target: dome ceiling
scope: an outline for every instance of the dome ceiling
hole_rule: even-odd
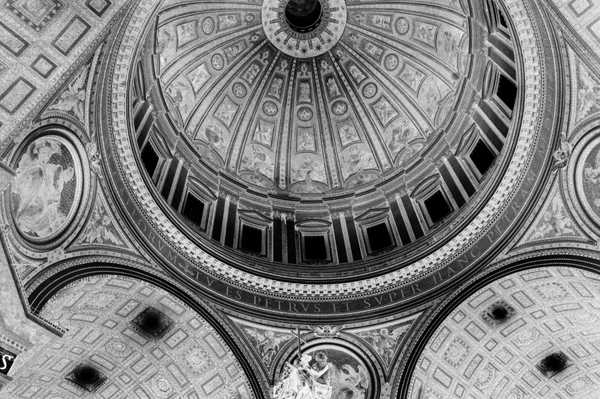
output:
[[[347,5],[343,0],[322,1],[322,17],[316,29],[307,33],[295,32],[286,19],[284,2],[268,0],[261,5],[194,3],[165,10],[159,19],[156,35],[158,57],[155,70],[165,103],[157,99],[154,104],[169,114],[189,144],[189,162],[200,158],[254,186],[288,195],[318,194],[368,187],[408,169],[419,175],[417,164],[431,165],[458,133],[450,125],[464,121],[452,114],[461,102],[462,84],[468,67],[484,70],[483,58],[474,66],[468,54],[479,49],[469,47],[468,16],[460,2],[450,1],[410,4],[403,2],[373,2]],[[467,90],[463,107],[470,108],[475,101]]]
[[[449,279],[468,263],[461,258],[475,244],[485,246],[467,253],[474,260],[485,255],[490,242],[509,229],[519,208],[507,208],[515,195],[529,195],[521,189],[524,174],[543,165],[529,162],[534,153],[547,147],[531,145],[540,105],[534,101],[524,102],[523,67],[537,60],[522,58],[521,39],[512,28],[523,21],[522,37],[532,36],[529,17],[510,14],[490,2],[323,2],[314,26],[284,29],[288,3],[241,2],[227,1],[216,3],[173,1],[139,6],[145,19],[130,19],[114,58],[112,82],[106,89],[112,104],[106,115],[112,129],[103,146],[116,185],[126,184],[115,192],[124,206],[123,212],[166,267],[172,267],[210,289],[232,295],[227,282],[240,283],[240,301],[257,301],[243,289],[290,294],[298,284],[305,284],[301,295],[354,295],[378,286],[383,290],[423,278],[435,285],[439,278],[428,273],[437,268],[447,268]],[[413,287],[411,296],[423,292],[421,286]],[[497,223],[499,234],[486,234]],[[319,36],[320,22],[328,24]]]

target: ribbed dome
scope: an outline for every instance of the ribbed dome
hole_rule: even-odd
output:
[[[347,5],[344,0],[321,1],[323,15],[317,28],[307,33],[293,31],[286,19],[285,2],[267,0],[261,5],[240,6],[231,4],[193,3],[164,11],[157,28],[159,57],[156,73],[165,96],[166,108],[191,144],[197,156],[255,186],[290,194],[327,193],[372,185],[416,164],[425,156],[432,162],[441,155],[439,149],[456,140],[456,132],[448,131],[452,122],[461,118],[452,117],[464,92],[461,86],[468,67],[485,68],[482,64],[473,65],[469,54],[479,49],[469,47],[468,19],[459,2],[439,1],[435,4],[380,1]],[[464,99],[464,108],[471,108],[472,97]]]
[[[403,1],[348,2],[344,0],[267,0],[245,4],[228,1],[218,3],[175,1],[163,5],[145,34],[144,47],[136,60],[138,72],[131,81],[131,126],[135,133],[145,184],[153,184],[173,229],[195,243],[186,249],[199,248],[247,271],[300,279],[307,275],[325,279],[398,270],[421,260],[464,231],[495,193],[513,155],[523,105],[519,88],[520,61],[514,50],[512,29],[500,9],[477,2],[435,1],[418,3]],[[292,6],[307,7],[299,17],[291,15]]]

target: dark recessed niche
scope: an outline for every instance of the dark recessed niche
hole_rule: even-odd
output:
[[[106,378],[99,370],[92,366],[84,364],[80,364],[74,368],[65,378],[69,381],[75,384],[85,390],[89,392],[93,392],[99,387],[103,384]]]
[[[515,104],[517,92],[517,88],[515,84],[507,78],[501,74],[500,74],[497,91],[497,96],[509,109],[513,110]]]
[[[157,339],[161,338],[170,330],[173,325],[173,321],[170,318],[160,311],[152,307],[148,307],[135,317],[132,323],[137,332],[146,337],[152,339]]]
[[[550,378],[569,367],[569,359],[564,353],[560,352],[556,352],[547,356],[541,360],[537,367],[544,375]]]
[[[186,199],[183,211],[183,215],[191,221],[199,226],[203,225],[202,224],[205,204],[194,195],[188,192]]]
[[[503,12],[500,10],[498,10],[498,24],[502,27],[506,29],[508,29],[508,25]]]
[[[311,261],[319,261],[328,260],[327,251],[325,240],[325,236],[312,236],[308,235],[304,237],[305,252],[306,260]]]
[[[478,140],[478,141],[473,150],[469,155],[475,166],[482,176],[489,170],[495,159],[495,155],[489,148],[482,140]]]
[[[432,223],[434,224],[441,220],[452,211],[452,210],[445,197],[440,191],[436,191],[436,192],[425,200],[424,204],[429,214]]]
[[[241,239],[241,248],[248,251],[260,254],[262,254],[262,230],[249,226],[243,224]]]
[[[151,144],[152,143],[147,143],[143,150],[141,155],[142,157],[142,161],[148,173],[151,178],[153,176],[160,159],[158,155]]]
[[[371,227],[366,228],[371,252],[375,252],[389,247],[393,245],[390,233],[385,222]]]
[[[514,308],[506,302],[502,300],[499,300],[484,310],[482,314],[482,318],[489,324],[494,325],[501,324],[505,322],[513,316],[516,312]]]

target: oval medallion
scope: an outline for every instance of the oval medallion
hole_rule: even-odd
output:
[[[12,215],[16,228],[26,238],[33,241],[48,241],[58,236],[69,224],[77,211],[83,189],[81,161],[75,147],[65,138],[55,135],[46,135],[38,138],[25,147],[16,162],[16,175],[11,187],[10,198]]]
[[[219,54],[214,54],[211,60],[212,65],[215,70],[221,70],[224,66],[224,58]]]
[[[307,121],[311,120],[313,116],[313,112],[310,108],[306,107],[303,107],[299,109],[298,114],[298,118],[302,121]]]
[[[391,71],[395,70],[398,66],[399,65],[399,61],[398,57],[394,54],[389,54],[385,59],[384,63],[387,70]]]
[[[263,111],[269,116],[273,116],[277,114],[278,110],[278,108],[276,104],[270,101],[268,101],[264,103],[263,107]]]
[[[339,116],[345,114],[348,108],[347,104],[345,102],[341,101],[338,101],[334,103],[332,107],[332,111],[334,114]]]
[[[207,35],[209,35],[213,32],[215,27],[215,23],[213,19],[210,17],[206,17],[208,18],[205,18],[202,24],[202,28],[203,32]]]
[[[396,23],[396,29],[398,33],[402,35],[406,34],[409,30],[410,26],[408,20],[405,18],[399,18]]]
[[[247,92],[247,90],[245,86],[241,83],[238,82],[234,84],[232,89],[235,96],[239,98],[243,98],[246,96]]]
[[[367,98],[372,98],[376,95],[377,91],[377,86],[373,83],[368,83],[363,89],[363,95]]]

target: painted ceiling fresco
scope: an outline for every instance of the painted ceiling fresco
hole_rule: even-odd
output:
[[[321,24],[325,32],[300,40],[284,29],[278,2],[239,4],[188,4],[175,8],[164,7],[155,29],[155,77],[162,93],[163,105],[198,156],[253,185],[293,193],[322,193],[355,187],[378,181],[414,163],[448,131],[449,117],[456,107],[460,89],[470,63],[468,13],[459,1],[440,1],[411,4],[390,2],[325,2],[332,16]]]

